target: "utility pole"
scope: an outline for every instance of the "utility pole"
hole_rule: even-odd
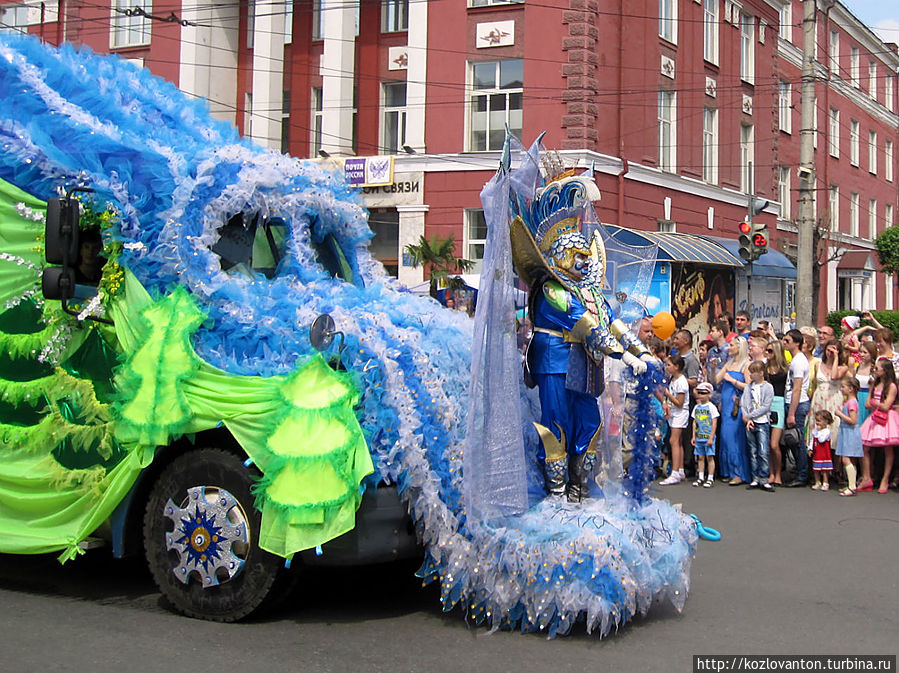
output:
[[[794,294],[797,326],[812,325],[812,285],[813,263],[816,252],[813,248],[813,233],[815,225],[814,200],[815,178],[814,156],[815,56],[816,26],[816,0],[803,0],[803,59],[801,79],[801,116],[799,184],[799,200],[797,250],[797,280]]]

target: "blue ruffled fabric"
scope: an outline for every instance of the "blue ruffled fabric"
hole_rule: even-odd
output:
[[[372,235],[358,193],[324,163],[299,161],[244,141],[232,125],[212,119],[204,102],[187,98],[170,84],[121,59],[70,47],[50,48],[31,38],[3,33],[0,39],[0,172],[2,178],[45,200],[72,186],[89,186],[97,203],[121,214],[116,236],[124,246],[121,260],[152,293],[165,294],[175,283],[187,287],[210,317],[195,336],[194,349],[210,364],[236,374],[264,376],[289,373],[312,354],[307,328],[319,313],[329,312],[347,338],[342,360],[363,393],[357,410],[376,466],[376,478],[396,482],[408,504],[428,555],[421,576],[442,582],[441,600],[448,610],[457,604],[493,625],[565,634],[579,618],[602,633],[647,609],[654,599],[666,596],[679,608],[686,594],[696,526],[668,504],[646,499],[601,500],[581,509],[541,502],[520,516],[499,521],[466,521],[461,470],[471,355],[471,320],[403,290],[371,256],[367,246]],[[212,249],[229,217],[240,212],[281,217],[289,228],[286,252],[273,278],[225,273]],[[335,281],[318,262],[311,240],[334,235],[361,283]],[[529,492],[536,480],[529,471]]]

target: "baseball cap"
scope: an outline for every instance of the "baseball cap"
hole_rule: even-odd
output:
[[[702,392],[713,393],[713,386],[708,382],[702,382],[697,385],[695,389],[696,392]]]

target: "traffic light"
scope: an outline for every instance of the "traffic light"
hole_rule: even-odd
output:
[[[752,235],[753,227],[753,223],[749,221],[742,221],[739,226],[740,235],[739,236],[739,256],[746,261],[752,261],[754,249]]]
[[[762,255],[768,253],[768,236],[767,225],[763,223],[757,223],[753,222],[751,235],[752,243],[753,259],[757,259]]]
[[[53,198],[48,201],[45,231],[45,255],[47,263],[62,265],[45,268],[42,274],[42,293],[46,299],[65,300],[74,297],[75,273],[79,248],[79,227],[80,213],[79,202],[70,196],[62,198]]]

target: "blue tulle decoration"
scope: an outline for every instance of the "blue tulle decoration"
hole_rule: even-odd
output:
[[[628,411],[633,414],[627,438],[633,448],[632,457],[624,483],[625,490],[639,506],[645,504],[649,497],[649,490],[659,459],[659,448],[656,438],[657,418],[653,403],[656,389],[663,384],[663,373],[659,365],[651,364],[644,373],[637,376],[635,392],[629,400]]]
[[[690,560],[696,540],[696,524],[673,507],[645,496],[651,449],[634,450],[638,466],[627,482],[635,497],[602,497],[577,506],[538,500],[534,430],[525,426],[529,510],[515,516],[469,520],[463,495],[462,468],[473,335],[471,319],[404,291],[372,257],[367,247],[372,236],[360,197],[328,163],[297,160],[242,140],[233,125],[212,119],[204,101],[187,98],[172,85],[115,56],[98,56],[85,49],[47,47],[34,38],[0,33],[0,177],[45,200],[74,185],[92,187],[95,204],[117,212],[120,220],[112,236],[124,246],[120,260],[152,294],[164,295],[176,284],[186,287],[209,318],[194,336],[193,346],[201,359],[229,373],[265,377],[292,372],[313,354],[307,330],[318,313],[329,312],[346,338],[341,360],[361,391],[357,412],[375,464],[375,479],[397,483],[427,553],[419,573],[424,582],[439,580],[443,607],[465,606],[473,618],[493,627],[564,635],[578,622],[604,635],[662,598],[681,608],[689,585]],[[230,218],[243,214],[243,220],[282,221],[286,230],[282,258],[275,269],[225,268],[214,248]],[[353,281],[338,279],[321,263],[322,246],[333,242],[344,256]],[[526,174],[518,175],[525,205],[535,184],[538,150],[533,150]],[[521,397],[522,417],[534,417],[533,398]],[[560,189],[560,203],[577,196],[572,190]]]

